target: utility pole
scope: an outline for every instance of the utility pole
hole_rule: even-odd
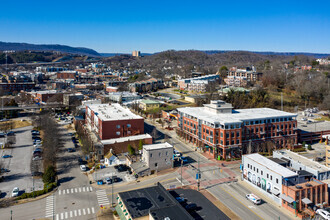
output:
[[[200,176],[201,178],[200,169],[200,160],[198,156],[198,172],[197,177],[198,175],[197,184],[198,192],[200,189]]]
[[[113,201],[113,184],[114,182],[113,177],[113,173],[111,173],[111,177],[112,181],[111,186],[112,184],[111,189],[111,196],[112,194],[111,203],[111,207],[112,207],[114,202]]]
[[[283,111],[283,92],[281,92],[281,111]]]
[[[12,220],[12,211],[13,213],[12,209],[10,212],[11,214],[11,218],[10,219]]]

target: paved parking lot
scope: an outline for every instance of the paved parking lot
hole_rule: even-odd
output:
[[[122,182],[127,182],[136,180],[134,179],[136,178],[132,175],[128,174],[128,172],[119,172],[113,167],[115,166],[111,166],[101,169],[97,170],[97,172],[94,172],[93,175],[94,180],[98,180],[102,179],[105,180],[105,178],[113,176],[116,176],[122,179],[121,183]],[[115,184],[117,184],[116,182]]]
[[[190,211],[190,213],[194,218],[199,220],[202,219],[207,219],[211,220],[216,219],[228,220],[231,219],[220,210],[200,192],[190,189],[176,189],[169,192],[175,197],[181,197],[185,198],[186,202],[182,203],[183,207],[184,207],[189,204],[195,203],[197,206],[196,210]]]
[[[43,184],[41,179],[32,178],[31,173],[31,162],[33,151],[33,147],[31,135],[32,125],[27,127],[19,128],[14,130],[16,137],[16,143],[11,148],[7,149],[3,149],[0,151],[1,159],[0,160],[4,167],[11,171],[5,174],[4,173],[5,178],[3,182],[0,183],[2,193],[1,197],[11,197],[11,192],[14,187],[19,187],[20,193],[27,192],[31,192],[34,183],[35,190],[43,189]],[[1,158],[5,154],[13,155],[11,158]]]

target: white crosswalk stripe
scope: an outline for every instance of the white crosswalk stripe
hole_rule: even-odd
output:
[[[106,194],[106,191],[104,190],[97,190],[96,193],[99,206],[104,205],[102,206],[106,205],[109,205],[110,203]]]
[[[46,207],[45,216],[46,218],[51,217],[53,217],[54,213],[54,195],[50,195],[52,196],[48,196],[46,199]]]
[[[69,194],[85,192],[92,192],[93,190],[93,188],[88,186],[84,187],[80,187],[67,189],[58,190],[58,195],[62,195]]]
[[[79,209],[77,210],[73,210],[66,212],[59,213],[54,216],[56,216],[56,220],[60,220],[73,218],[79,216],[90,215],[95,213],[95,211],[94,207]],[[51,215],[50,217],[52,217]]]

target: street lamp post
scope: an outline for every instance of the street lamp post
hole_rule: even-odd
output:
[[[10,219],[12,220],[12,211],[13,213],[12,209],[10,212],[11,214],[11,218]]]

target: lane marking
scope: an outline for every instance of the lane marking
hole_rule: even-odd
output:
[[[62,212],[61,214],[61,219],[65,218],[64,217],[64,214]]]
[[[94,207],[92,207],[92,212],[94,215],[95,209],[94,211]]]
[[[61,195],[61,190],[59,190],[59,195]]]
[[[59,220],[59,214],[56,215],[56,220]]]
[[[85,192],[85,187],[83,187],[83,192]]]
[[[68,212],[65,212],[65,219],[69,218],[68,217]]]
[[[74,217],[73,216],[73,212],[71,210],[70,212],[70,218]]]
[[[229,195],[245,207],[247,208],[258,217],[261,219],[264,219],[254,211],[250,209],[238,199],[234,196],[231,194],[233,193],[231,193],[222,187],[220,185],[219,188],[220,188]]]
[[[81,216],[81,210],[79,208],[78,213],[78,215]]]
[[[74,215],[77,216],[77,210],[74,210]]]
[[[79,192],[78,191],[77,187],[76,189],[75,187],[75,193]]]
[[[91,193],[93,190],[93,188],[91,186],[90,189]]]
[[[68,188],[67,190],[67,194],[71,193],[70,192]]]
[[[74,191],[74,189],[71,189],[71,193],[75,192]]]
[[[90,214],[90,208],[87,208],[87,213]]]
[[[81,188],[79,188],[79,192],[81,192]]]
[[[84,208],[83,211],[83,215],[86,215],[86,212]]]

